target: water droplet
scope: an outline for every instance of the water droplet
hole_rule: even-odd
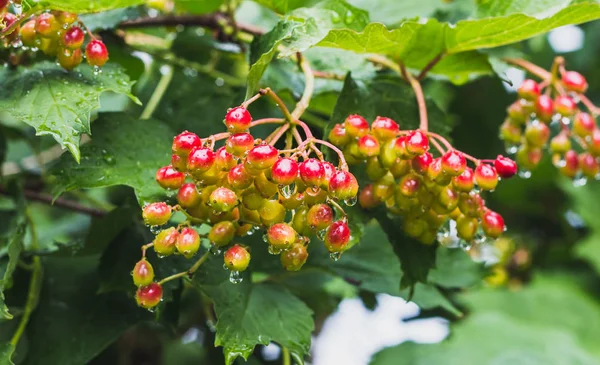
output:
[[[102,157],[105,163],[106,163],[109,165],[114,165],[116,162],[116,160],[114,156],[106,151],[107,150],[102,150]]]
[[[232,271],[231,270],[229,279],[231,283],[236,284],[238,284],[242,282],[243,280],[243,278],[240,272],[238,271]]]
[[[161,231],[161,227],[156,225],[154,225],[149,227],[151,232],[151,233],[156,234],[157,234]]]
[[[348,206],[354,206],[357,202],[358,199],[357,196],[355,196],[344,200],[344,203]]]
[[[573,186],[578,187],[580,187],[586,185],[587,181],[587,177],[586,177],[582,175],[580,176],[578,176],[573,179]]]
[[[268,243],[268,237],[266,233],[264,234],[263,234],[262,238],[263,242]]]
[[[278,248],[276,248],[271,245],[269,245],[268,250],[269,254],[273,255],[277,255],[281,254],[282,250]]]
[[[349,25],[350,24],[354,21],[355,17],[354,13],[352,11],[348,10],[345,15],[345,16],[344,20],[345,24]]]
[[[293,192],[289,185],[279,185],[279,192],[284,198],[288,199],[292,196]]]
[[[327,229],[324,229],[317,231],[317,236],[319,239],[323,241],[325,238],[327,231]]]
[[[101,68],[97,66],[93,66],[93,75],[96,76],[97,76],[102,73],[102,69]]]
[[[519,176],[524,179],[529,179],[531,176],[531,171],[528,170],[524,168],[521,168],[518,173]]]
[[[219,77],[215,79],[215,85],[219,87],[222,87],[225,83],[225,81],[221,78]]]
[[[333,23],[339,23],[341,21],[341,17],[340,17],[339,13],[338,13],[334,11],[333,13],[332,11],[332,17],[331,19]]]
[[[518,144],[510,143],[511,142],[506,142],[505,145],[505,150],[507,154],[512,155],[518,152]]]
[[[221,254],[222,252],[221,248],[215,244],[213,243],[211,243],[211,246],[209,250],[212,255],[216,256]]]
[[[331,252],[329,255],[330,259],[333,261],[337,261],[341,258],[342,252]]]

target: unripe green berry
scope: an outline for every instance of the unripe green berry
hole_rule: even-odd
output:
[[[288,250],[281,253],[280,258],[283,267],[288,271],[296,271],[300,270],[307,260],[308,256],[308,252],[306,246],[301,243],[295,243],[292,248]]]
[[[569,137],[567,133],[563,133],[561,132],[551,139],[550,144],[550,149],[552,153],[561,154],[565,153],[571,149],[571,142]]]
[[[306,207],[301,207],[295,211],[292,221],[291,225],[299,235],[308,236],[312,234],[310,227],[307,222],[307,218],[308,210]]]
[[[225,246],[229,244],[234,237],[236,232],[236,228],[234,224],[230,221],[223,221],[214,225],[211,229],[208,234],[208,238],[211,243],[219,247]]]
[[[387,141],[395,138],[399,131],[399,127],[397,123],[393,120],[389,118],[385,117],[378,116],[373,122],[371,126],[372,131],[374,136],[380,141]]]
[[[475,218],[462,215],[456,221],[457,236],[461,238],[468,242],[472,241],[477,231],[478,227],[478,220]]]
[[[209,204],[215,211],[220,212],[229,212],[238,205],[238,198],[236,194],[231,190],[227,188],[223,187],[219,187],[212,192],[209,198]]]
[[[285,207],[276,200],[265,200],[259,209],[259,213],[261,221],[264,225],[268,226],[284,221],[286,212]]]
[[[142,214],[144,221],[146,225],[154,226],[158,226],[163,225],[167,223],[171,217],[172,211],[170,206],[163,202],[155,202],[157,203],[152,203],[144,207]]]
[[[507,120],[501,125],[500,130],[500,138],[504,140],[505,142],[513,144],[518,144],[521,140],[521,127],[515,125]]]
[[[297,234],[293,227],[292,227],[286,223],[276,223],[269,227],[266,233],[267,242],[273,249],[278,250],[286,250],[292,247],[293,243],[297,241]]]
[[[153,242],[154,244],[153,248],[156,253],[161,256],[166,256],[170,255],[174,253],[176,249],[176,244],[179,233],[176,228],[170,227],[158,233]]]

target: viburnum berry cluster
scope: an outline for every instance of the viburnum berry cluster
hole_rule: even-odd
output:
[[[351,233],[346,214],[340,203],[351,205],[356,203],[359,186],[356,178],[349,171],[342,152],[330,143],[315,138],[308,127],[284,109],[285,119],[273,118],[253,120],[247,108],[256,98],[266,95],[284,105],[270,89],[263,89],[261,93],[242,104],[227,111],[224,122],[228,131],[203,138],[186,130],[173,138],[171,163],[157,170],[156,181],[165,189],[176,192],[176,205],[158,201],[143,207],[143,221],[157,233],[153,242],[143,246],[143,256],[133,269],[133,281],[138,288],[136,298],[139,305],[148,308],[156,307],[162,296],[162,284],[172,279],[193,274],[208,257],[208,252],[218,256],[224,249],[224,267],[230,271],[230,282],[237,283],[242,280],[240,273],[247,269],[251,259],[251,250],[260,248],[245,246],[235,240],[261,230],[269,253],[279,255],[282,266],[289,271],[299,270],[308,258],[307,247],[313,234],[322,240],[332,259],[337,260],[350,245]],[[202,237],[210,242],[210,250],[187,271],[156,282],[152,266],[146,259],[146,250],[151,248],[161,257],[178,254],[191,259],[199,252]],[[250,129],[255,126],[270,123],[281,125],[265,140],[252,136]],[[337,152],[340,160],[338,167],[325,160],[317,145],[329,146]],[[176,227],[158,228],[166,225],[175,212],[182,212],[187,220]],[[209,232],[201,236],[195,227],[201,224],[211,225]],[[274,146],[286,134],[284,150]]]
[[[588,86],[586,78],[576,71],[565,70],[563,57],[557,57],[550,72],[522,60],[517,64],[543,79],[539,83],[531,79],[525,80],[517,90],[518,99],[507,108],[508,115],[500,130],[500,136],[505,142],[508,153],[516,153],[516,159],[520,167],[520,176],[529,177],[531,170],[538,166],[546,149],[551,153],[553,162],[563,175],[573,179],[578,184],[583,184],[589,179],[600,179],[600,131],[594,117],[600,111],[584,96]]]
[[[425,244],[431,244],[437,239],[442,243],[447,243],[451,226],[455,224],[456,234],[462,240],[470,244],[483,242],[487,238],[496,239],[504,232],[505,224],[501,215],[487,208],[481,195],[481,191],[494,191],[501,178],[511,178],[517,171],[516,163],[510,159],[500,155],[494,160],[480,160],[454,149],[448,141],[439,135],[425,130],[400,130],[399,124],[390,118],[378,116],[370,125],[366,119],[359,115],[349,115],[342,124],[336,124],[329,134],[329,140],[343,150],[349,164],[363,166],[370,183],[362,188],[359,195],[359,205],[368,210],[384,203],[390,213],[401,216],[405,233]],[[475,167],[469,167],[466,162],[471,161]],[[430,153],[430,145],[436,148]]]
[[[56,57],[57,63],[66,70],[72,70],[80,64],[85,56],[87,63],[95,68],[96,73],[108,61],[108,51],[104,43],[95,37],[91,32],[87,32],[83,24],[78,18],[77,14],[59,11],[45,12],[27,19],[18,16],[8,11],[8,0],[0,0],[0,19],[2,40],[8,45],[34,50],[41,50],[46,56]],[[90,39],[84,47],[86,33]]]

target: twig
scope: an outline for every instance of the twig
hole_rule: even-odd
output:
[[[344,153],[338,148],[332,144],[328,142],[321,140],[312,138],[312,142],[324,145],[337,153],[339,160],[339,168],[342,170],[346,171],[348,170],[348,166],[344,156]]]
[[[283,365],[291,365],[291,359],[289,350],[285,347],[282,346],[282,361]]]
[[[430,61],[421,71],[417,77],[417,80],[421,81],[420,80],[424,79],[428,72],[446,55],[445,52],[440,52],[437,56]]]
[[[266,142],[273,146],[274,145],[276,144],[278,140],[282,137],[285,132],[289,129],[290,125],[291,124],[287,123],[278,128],[270,135],[266,138]]]
[[[199,268],[210,256],[210,251],[208,251],[202,255],[194,264],[189,270],[178,273],[165,278],[157,283],[161,285],[169,281],[177,279],[186,276],[191,277]]]
[[[503,58],[502,60],[507,63],[513,65],[517,66],[525,70],[534,75],[535,75],[544,80],[551,79],[551,73],[544,69],[528,61],[522,59],[512,58]]]
[[[600,108],[599,108],[592,103],[584,94],[578,94],[578,96],[580,100],[592,114],[596,115],[594,116],[600,115]]]
[[[41,202],[58,207],[89,215],[98,217],[102,217],[108,212],[102,210],[81,205],[77,202],[69,200],[62,198],[58,198],[53,201],[52,195],[46,193],[25,189],[23,193],[26,199]],[[6,195],[10,194],[4,187],[0,186],[0,194]]]
[[[287,120],[290,122],[294,122],[295,120],[293,116],[291,114],[289,110],[279,96],[269,88],[262,88],[264,89],[260,89],[259,93],[270,98],[282,112]]]
[[[300,67],[305,77],[305,86],[303,94],[301,98],[297,103],[295,108],[291,114],[294,120],[300,118],[300,117],[308,107],[314,91],[314,75],[307,59],[298,52],[297,55]]]
[[[371,55],[367,57],[367,60],[373,63],[382,65],[394,71],[400,75],[403,76],[399,65],[393,61],[383,56],[377,55]]]
[[[423,131],[428,131],[428,121],[427,110],[424,96],[422,88],[419,81],[409,72],[408,73],[406,69],[403,64],[399,64],[401,71],[405,78],[409,82],[415,93],[419,109],[419,113],[420,121],[419,129]]]
[[[169,65],[165,65],[161,67],[161,71],[162,75],[156,87],[147,104],[140,117],[141,120],[145,120],[150,118],[159,104],[167,89],[173,77],[174,72],[173,68]]]

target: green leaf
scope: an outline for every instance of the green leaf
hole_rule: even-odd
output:
[[[55,10],[59,10],[77,13],[90,13],[109,10],[143,4],[145,0],[46,0],[42,2],[42,6]]]
[[[20,67],[15,70],[6,68],[0,69],[0,81],[4,85],[0,92],[0,108],[19,121],[29,124],[36,129],[38,135],[50,135],[64,147],[68,148],[78,163],[80,159],[79,142],[81,134],[90,134],[90,113],[100,107],[99,98],[103,92],[108,91],[129,95],[133,100],[138,100],[130,92],[132,83],[119,65],[112,63],[108,63],[101,74],[95,75],[93,69],[87,65],[81,65],[75,72],[69,72],[50,62],[43,62],[28,68]]]
[[[13,361],[11,360],[15,349],[14,345],[10,343],[4,343],[0,344],[0,364],[7,365],[14,365]]]
[[[475,262],[465,251],[459,248],[455,248],[439,247],[436,252],[436,266],[429,272],[428,281],[437,285],[447,288],[467,288],[475,285],[481,282],[485,274],[484,268],[484,264]]]
[[[97,13],[85,14],[81,15],[79,18],[90,31],[113,29],[122,22],[140,17],[140,9],[133,7],[129,8],[122,8],[109,10]]]
[[[112,241],[125,229],[129,227],[133,224],[133,217],[139,214],[139,209],[131,207],[125,207],[121,208],[117,208],[111,211],[103,217],[94,217],[89,228],[88,233],[82,248],[73,253],[79,256],[96,255],[102,253],[109,244]]]
[[[195,14],[201,14],[210,13],[218,10],[220,6],[224,3],[224,0],[204,0],[200,1],[196,0],[175,0],[175,6],[177,10],[183,12],[187,12]]]
[[[77,164],[64,153],[56,165],[49,171],[54,180],[53,195],[57,197],[64,192],[76,189],[112,186],[117,185],[126,185],[135,189],[140,206],[158,199],[164,196],[164,191],[155,181],[156,170],[170,162],[172,138],[174,134],[167,126],[154,120],[139,120],[122,113],[107,113],[99,115],[91,142],[82,147],[82,159],[81,164]]]
[[[437,10],[444,10],[457,5],[448,2],[437,0],[403,1],[373,0],[349,0],[348,2],[354,6],[364,9],[368,9],[371,21],[384,23],[389,25],[397,23],[408,18],[419,17],[431,17]]]
[[[430,284],[418,282],[413,287],[404,289],[400,296],[407,300],[411,301],[418,305],[422,309],[428,310],[429,309],[442,308],[457,317],[462,316],[462,312],[451,302],[444,295],[438,288]]]
[[[298,357],[302,357],[307,354],[310,347],[311,334],[314,328],[311,310],[301,301],[281,285],[264,283],[254,284],[250,282],[249,272],[245,272],[243,282],[239,284],[233,284],[228,280],[229,273],[222,268],[222,261],[218,258],[212,258],[199,269],[194,282],[212,299],[217,317],[215,346],[223,346],[227,365],[232,364],[235,359],[240,356],[247,359],[256,345],[261,344],[266,345],[273,341],[287,348]]]
[[[288,0],[255,0],[253,1],[272,10],[277,13],[281,14],[285,14],[288,12],[289,4],[288,5]]]
[[[573,4],[584,2],[580,0],[530,0],[526,1],[516,0],[489,0],[477,2],[476,17],[479,18],[494,17],[507,16],[512,14],[519,13],[540,18],[548,17],[555,14],[560,11]]]
[[[20,222],[10,237],[6,247],[8,255],[6,267],[4,268],[2,277],[0,280],[0,318],[7,319],[12,319],[13,317],[8,311],[8,309],[5,303],[4,291],[11,282],[13,274],[16,268],[23,246],[23,241],[25,234],[25,229],[26,225],[25,222]]]

